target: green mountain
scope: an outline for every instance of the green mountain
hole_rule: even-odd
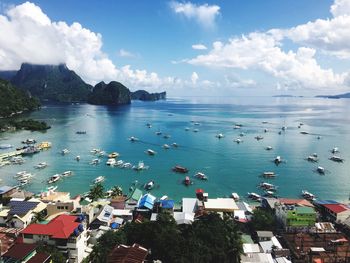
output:
[[[18,87],[29,92],[33,96],[38,97],[41,101],[64,102],[81,102],[86,101],[92,87],[84,82],[74,71],[68,69],[65,64],[55,65],[36,65],[25,63],[23,63],[19,71],[12,77],[11,82]]]
[[[110,83],[106,84],[105,82],[101,82],[95,85],[95,86],[92,91],[88,97],[88,103],[98,105],[115,105],[130,104],[131,102],[131,95],[130,90],[120,83],[115,81],[111,81]]]
[[[9,82],[0,78],[0,116],[1,118],[5,117],[9,117],[20,113],[24,111],[29,111],[37,109],[40,107],[40,103],[38,99],[29,96],[22,90],[16,88]]]
[[[138,90],[136,91],[131,93],[131,99],[134,100],[150,101],[165,100],[166,98],[166,92],[156,93],[150,93],[144,90]]]

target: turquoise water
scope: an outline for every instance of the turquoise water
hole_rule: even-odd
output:
[[[157,196],[167,195],[177,200],[184,196],[193,197],[196,188],[202,188],[212,197],[229,196],[233,191],[243,196],[248,192],[260,192],[256,185],[264,180],[279,186],[278,196],[295,197],[300,195],[301,190],[306,189],[321,198],[330,198],[338,200],[347,200],[350,192],[350,121],[350,101],[307,98],[221,98],[216,98],[189,98],[155,102],[133,102],[131,106],[111,107],[84,105],[51,105],[28,115],[33,118],[47,121],[53,127],[45,133],[24,131],[0,134],[0,144],[9,143],[18,147],[25,138],[34,138],[38,141],[50,141],[54,147],[28,158],[23,165],[13,165],[0,168],[0,176],[3,184],[15,184],[14,173],[25,170],[36,174],[32,184],[27,186],[28,190],[37,192],[44,188],[46,180],[53,174],[69,170],[74,171],[74,176],[64,179],[57,184],[60,191],[70,191],[72,195],[87,192],[93,179],[101,175],[106,177],[105,188],[120,184],[126,192],[131,183],[136,180],[142,184],[154,179],[157,187],[151,191]],[[126,169],[114,168],[105,165],[106,157],[98,166],[93,166],[88,163],[96,157],[89,152],[94,148],[100,148],[108,153],[115,151],[120,153],[120,159],[136,164],[142,159],[150,168],[141,172]],[[198,170],[208,175],[209,181],[200,181],[193,178],[194,184],[188,187],[181,183],[185,175],[172,173],[171,168],[177,164],[187,167],[191,178]],[[341,157],[345,159],[345,163],[335,163],[328,159],[331,155],[330,151],[335,146],[339,147]],[[320,159],[318,164],[306,162],[305,158],[316,151]],[[265,171],[273,171],[279,176],[269,180],[258,176]],[[40,171],[33,168],[37,163],[46,161],[50,166]],[[164,143],[170,144],[175,141],[180,147],[166,150],[161,147]],[[287,162],[276,166],[272,161],[278,154]],[[319,164],[328,171],[322,176],[314,172]],[[158,130],[171,135],[169,140],[155,134]],[[233,141],[242,132],[246,133],[239,145]],[[156,156],[149,156],[144,152],[149,148],[157,152]],[[137,136],[141,141],[132,143],[127,139],[131,136]],[[235,123],[243,124],[242,130],[232,129]],[[59,153],[64,148],[70,149],[70,153],[64,156]],[[87,130],[87,135],[76,135],[77,130]],[[289,128],[279,136],[280,127],[285,126]],[[220,140],[214,136],[220,132],[226,136]],[[258,141],[253,138],[261,134],[265,139]],[[264,150],[267,145],[274,147],[272,151]],[[81,156],[81,162],[74,161],[77,155]],[[300,122],[305,124],[300,130],[297,126]],[[302,135],[299,131],[308,131],[309,135]],[[153,128],[147,128],[145,123],[151,123]],[[195,126],[193,122],[199,122],[200,126]],[[199,129],[198,133],[192,132],[195,128]],[[185,127],[189,127],[190,131],[185,131]],[[264,134],[264,128],[270,131]],[[317,135],[323,136],[319,141]]]

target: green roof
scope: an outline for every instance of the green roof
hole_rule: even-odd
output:
[[[131,199],[138,201],[142,196],[142,191],[140,189],[136,188],[135,189],[132,194],[130,198]]]
[[[311,207],[296,207],[295,209],[298,214],[308,214],[315,213],[315,210]]]
[[[254,244],[254,243],[250,235],[245,234],[244,233],[241,237],[243,243],[245,243]]]

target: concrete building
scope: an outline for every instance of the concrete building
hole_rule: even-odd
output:
[[[285,228],[294,227],[309,227],[314,226],[314,225],[316,221],[316,211],[311,207],[300,207],[292,205],[293,206],[287,205],[282,205],[280,204],[275,206],[275,214],[277,219]]]
[[[223,198],[209,199],[208,197],[207,201],[205,201],[203,202],[205,211],[212,212],[227,212],[234,213],[235,210],[239,210],[239,209],[235,201],[231,198]]]

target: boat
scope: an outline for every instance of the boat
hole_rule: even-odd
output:
[[[258,141],[264,139],[262,138],[264,137],[259,135],[255,137],[254,138]]]
[[[309,134],[309,132],[303,131],[302,131],[299,133],[305,135]]]
[[[242,132],[238,135],[241,137],[244,137],[245,135],[246,134]]]
[[[273,172],[264,172],[262,175],[263,177],[268,178],[272,178],[276,177],[276,174]]]
[[[242,140],[238,138],[233,141],[236,142],[238,144],[242,142]]]
[[[319,166],[318,166],[316,170],[319,174],[325,174],[325,169],[323,167]]]
[[[43,150],[51,148],[52,146],[51,142],[45,141],[43,142],[42,142],[36,146],[41,150]]]
[[[179,173],[188,173],[189,171],[187,168],[177,165],[171,169],[174,170],[172,171]]]
[[[148,169],[148,166],[145,166],[143,161],[139,161],[138,165],[132,167],[134,170],[139,171],[143,170]]]
[[[42,162],[38,164],[33,167],[37,169],[42,169],[47,167],[49,165],[45,162]]]
[[[151,181],[149,182],[144,185],[144,189],[149,191],[149,190],[153,189],[154,185],[154,181]]]
[[[274,185],[269,183],[263,182],[259,184],[259,186],[261,189],[273,191],[277,190],[277,187]]]
[[[50,186],[46,188],[48,189],[47,190],[52,192],[56,190],[58,187],[59,186]]]
[[[132,168],[132,164],[129,162],[127,162],[123,164],[120,166],[123,168]]]
[[[85,131],[77,131],[76,134],[82,135],[88,133]]]
[[[274,149],[273,148],[272,146],[268,146],[264,149],[269,151]]]
[[[264,193],[266,194],[263,194],[267,197],[275,197],[276,195],[277,194],[273,191],[269,190],[265,190]]]
[[[201,172],[199,172],[195,174],[195,177],[202,180],[208,180],[207,176],[203,173]]]
[[[280,164],[282,161],[282,160],[280,156],[276,156],[274,160],[274,161],[276,164]]]
[[[172,146],[175,148],[179,147],[177,146],[179,145],[175,142],[171,144],[173,145]]]
[[[69,150],[67,149],[63,149],[61,152],[62,155],[68,154],[69,152]]]
[[[0,149],[9,149],[13,147],[13,145],[9,144],[1,144],[0,147]]]
[[[261,196],[253,192],[248,192],[247,194],[249,198],[255,201],[260,201],[261,200]]]
[[[153,127],[152,126],[150,123],[148,123],[145,125],[149,128]]]
[[[123,160],[120,160],[116,161],[115,165],[117,166],[121,166],[125,163],[124,162]]]
[[[195,122],[194,125],[199,126],[201,124],[199,122]]]
[[[90,152],[93,154],[96,154],[102,151],[99,149],[94,148],[94,150],[93,148]]]
[[[149,155],[153,156],[157,153],[151,149],[147,149],[146,153]]]
[[[199,132],[199,130],[198,129],[194,129],[193,132]]]
[[[15,156],[11,158],[10,161],[12,164],[22,164],[26,161],[21,157],[19,156]]]
[[[115,152],[113,152],[109,154],[108,157],[111,158],[118,158],[119,157],[119,153]]]
[[[163,133],[161,131],[157,131],[156,134],[157,135],[161,135]]]
[[[333,155],[333,156],[330,157],[330,161],[331,160],[335,162],[343,162],[344,160],[344,159],[338,156]]]
[[[340,152],[339,151],[338,147],[334,147],[331,151],[333,154]]]
[[[220,133],[216,135],[216,138],[220,139],[224,137],[225,136],[221,133]]]
[[[96,165],[100,163],[100,160],[98,159],[94,159],[89,163],[92,165]]]
[[[284,126],[280,128],[282,129],[280,130],[285,131],[287,128],[287,126]]]
[[[133,136],[132,135],[129,139],[129,141],[134,142],[138,141],[139,139]]]
[[[189,127],[185,127],[185,131],[189,131],[191,129]]]
[[[232,128],[237,129],[241,129],[241,126],[239,125],[234,125],[234,127]]]
[[[307,157],[307,161],[312,162],[318,162],[318,157],[313,155],[311,155]]]
[[[187,186],[191,185],[192,183],[189,177],[190,176],[186,176],[184,180],[183,179],[183,183]]]
[[[267,121],[262,121],[262,124],[267,124],[269,122]]]
[[[14,177],[17,178],[22,176],[28,173],[27,171],[20,171],[19,173],[18,171]]]
[[[24,144],[35,144],[37,141],[34,139],[31,138],[27,139],[21,142]]]
[[[167,200],[168,198],[168,196],[167,195],[163,195],[160,199],[161,200]]]
[[[302,190],[302,197],[306,199],[311,201],[315,200],[316,196],[315,195],[311,193],[306,190]]]
[[[317,136],[317,139],[320,140],[321,138],[321,136]]]
[[[80,161],[81,157],[79,155],[75,157],[76,162],[77,161]]]
[[[63,177],[67,177],[72,175],[74,173],[71,171],[66,171],[61,174]]]
[[[166,139],[167,139],[171,137],[169,134],[166,134],[162,137]]]
[[[29,185],[29,180],[24,179],[24,180],[19,181],[20,188],[21,187],[23,187],[27,185],[28,183]]]
[[[265,127],[264,132],[267,133],[268,131],[267,127],[266,129]]]
[[[169,149],[171,147],[167,144],[164,144],[163,147],[165,149]]]
[[[240,198],[238,194],[234,192],[234,193],[231,194],[231,197],[236,201],[238,201]]]
[[[116,165],[116,160],[114,158],[110,158],[106,161],[106,165],[112,166]]]
[[[40,152],[40,149],[34,146],[30,146],[26,148],[25,148],[22,153],[22,155],[32,155]]]
[[[48,184],[51,184],[56,182],[62,177],[58,174],[54,174],[56,175],[51,176],[48,181]]]
[[[104,181],[105,179],[105,177],[101,176],[98,177],[93,180],[94,185],[95,184],[100,183]]]

